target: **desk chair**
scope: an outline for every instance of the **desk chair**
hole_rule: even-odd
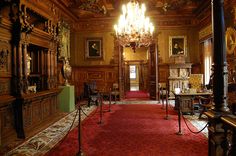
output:
[[[118,83],[113,83],[111,92],[111,96],[114,101],[115,99],[115,103],[118,98],[119,101],[119,94],[120,96],[119,91],[119,87]]]
[[[201,108],[201,109],[199,116],[199,120],[201,118],[203,113],[207,111],[213,107],[213,100],[211,96],[207,97],[200,96],[196,97],[199,99],[199,104]]]
[[[96,103],[94,104],[98,105],[98,100],[99,96],[98,91],[94,90],[92,90],[90,85],[88,83],[84,83],[84,93],[83,98],[84,98],[88,100],[88,107],[90,107],[91,103]]]

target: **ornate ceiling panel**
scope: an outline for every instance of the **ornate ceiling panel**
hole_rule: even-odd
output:
[[[76,15],[81,19],[82,18],[89,18],[106,17],[115,17],[120,14],[122,4],[126,4],[130,0],[61,0],[64,4],[67,7]],[[145,3],[148,11],[147,14],[154,15],[170,15],[179,14],[190,15],[194,14],[194,13],[198,7],[204,0],[136,0],[141,3]]]

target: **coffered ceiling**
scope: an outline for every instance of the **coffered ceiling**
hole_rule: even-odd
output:
[[[70,10],[80,19],[87,18],[85,19],[92,18],[116,17],[121,13],[121,8],[122,4],[126,4],[130,0],[61,0],[62,3]],[[210,0],[138,0],[138,2],[143,3],[145,3],[147,8],[147,13],[149,16],[168,15],[194,15],[197,10],[202,3]]]

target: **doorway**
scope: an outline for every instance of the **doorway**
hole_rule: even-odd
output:
[[[120,95],[121,99],[126,98],[127,98],[127,93],[130,92],[138,92],[148,94],[150,99],[157,99],[158,97],[158,89],[156,83],[157,81],[158,83],[158,74],[157,76],[158,70],[157,65],[158,63],[157,56],[157,46],[156,44],[152,44],[148,47],[142,47],[138,48],[135,53],[130,47],[125,47],[117,46],[118,53],[120,54],[119,57],[119,87]],[[133,86],[133,84],[130,79],[130,69],[130,65],[135,65],[135,67],[136,68],[132,67],[131,68],[136,70],[136,74],[135,74],[138,78],[138,84],[134,82],[134,86],[133,88],[132,86],[132,90],[139,90],[137,91],[130,91],[131,89],[131,85]]]
[[[129,73],[130,79],[130,91],[139,91],[139,70],[137,69],[137,65],[129,65],[129,69],[130,75]]]
[[[127,92],[134,91],[138,91],[149,92],[148,87],[149,78],[148,73],[149,72],[148,67],[149,56],[148,53],[149,53],[148,48],[144,47],[137,48],[135,53],[131,50],[133,49],[126,47],[128,48],[124,48],[123,57],[124,55],[124,76],[125,80],[124,83],[125,89],[125,93]]]

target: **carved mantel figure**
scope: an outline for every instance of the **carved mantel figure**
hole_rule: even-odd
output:
[[[31,71],[30,69],[31,61],[31,57],[27,54],[26,53],[26,57],[27,71],[27,76],[29,76]]]

